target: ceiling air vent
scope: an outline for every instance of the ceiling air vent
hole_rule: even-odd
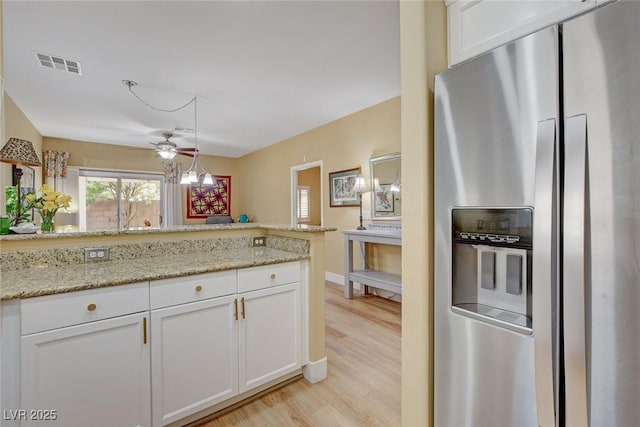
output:
[[[67,59],[57,56],[50,55],[42,53],[34,52],[35,56],[39,63],[43,67],[50,68],[68,72],[78,75],[82,75],[82,70],[81,66],[79,62]]]

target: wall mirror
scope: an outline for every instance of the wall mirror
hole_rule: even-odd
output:
[[[372,189],[372,199],[371,203],[372,213],[372,219],[397,220],[401,219],[402,206],[401,189],[401,156],[399,152],[387,155],[376,157],[370,159],[370,165]]]

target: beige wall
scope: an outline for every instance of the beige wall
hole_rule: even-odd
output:
[[[0,141],[3,146],[9,138],[13,137],[27,140],[32,142],[35,150],[41,162],[42,160],[42,137],[30,121],[13,101],[9,95],[5,93],[3,97],[3,102],[2,107],[5,121],[4,126],[4,138]],[[4,163],[0,163],[0,210],[4,215],[5,211],[5,196],[4,187],[12,185],[12,171],[11,164]],[[35,171],[36,188],[40,187],[42,183],[42,167],[33,167]]]
[[[4,1],[0,0],[0,76],[4,76],[3,63],[3,31],[2,22],[3,16],[2,12],[3,6],[3,2]]]
[[[402,157],[403,211],[405,215],[403,223],[403,250],[402,265],[403,287],[402,327],[402,426],[433,426],[433,201],[433,87],[434,75],[446,68],[446,10],[442,1],[400,1],[401,52],[402,136]]]
[[[131,149],[125,146],[93,143],[56,138],[43,137],[44,150],[66,151],[71,153],[68,162],[69,166],[115,170],[128,170],[158,172],[162,172],[162,162],[156,157],[154,149]],[[200,155],[199,160],[203,168],[212,173],[219,175],[230,175],[232,188],[231,195],[231,213],[237,217],[240,209],[237,196],[239,182],[237,168],[237,159],[204,155]],[[203,224],[205,219],[186,219],[186,187],[182,195],[184,224]],[[190,157],[181,156],[175,157],[181,163],[183,170],[189,168],[192,161]]]
[[[249,216],[259,222],[267,223],[290,224],[290,168],[304,163],[323,160],[324,196],[324,226],[335,227],[339,230],[355,228],[358,224],[359,207],[329,207],[328,172],[361,167],[362,175],[369,179],[369,158],[400,151],[400,98],[396,97],[379,104],[299,135],[241,158],[240,173],[246,183],[242,188],[240,204]],[[343,234],[339,231],[326,234],[326,271],[343,275]],[[364,209],[369,209],[369,195],[365,194],[363,198]],[[269,180],[265,180],[265,171],[268,171]]]
[[[321,187],[320,182],[321,178],[320,171],[320,166],[298,171],[298,185],[310,187],[309,191],[310,217],[309,225],[321,225]]]

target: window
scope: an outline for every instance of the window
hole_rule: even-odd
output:
[[[81,170],[79,180],[79,227],[81,231],[110,230],[123,230],[150,227],[159,227],[164,216],[162,198],[162,174],[156,174],[128,172],[111,172],[91,170]]]
[[[310,222],[310,186],[297,186],[297,222]]]

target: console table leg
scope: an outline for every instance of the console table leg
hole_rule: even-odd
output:
[[[350,273],[353,272],[353,260],[351,255],[353,248],[353,241],[351,240],[345,234],[344,255],[344,289],[345,298],[349,299],[353,298],[353,282],[350,278]]]

